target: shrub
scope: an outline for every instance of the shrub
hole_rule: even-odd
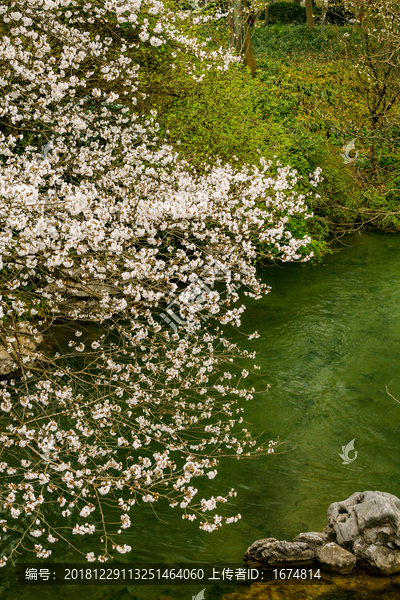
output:
[[[321,167],[324,180],[319,189],[320,197],[310,207],[320,219],[323,226],[328,226],[331,233],[350,231],[362,223],[385,229],[398,230],[400,225],[398,192],[400,176],[399,171],[400,106],[395,102],[387,102],[387,108],[379,128],[372,129],[374,113],[369,114],[366,105],[369,98],[376,101],[378,97],[377,90],[391,98],[398,99],[398,67],[393,58],[389,64],[388,56],[397,57],[395,37],[393,46],[389,43],[392,35],[389,30],[385,30],[373,12],[374,21],[364,20],[364,26],[372,29],[367,38],[358,24],[344,26],[332,25],[310,33],[306,25],[277,25],[257,29],[252,41],[258,66],[258,78],[264,85],[263,93],[257,96],[257,108],[261,114],[271,149],[281,160],[306,175],[317,165]],[[354,163],[345,164],[341,155],[343,146],[355,138],[358,157]],[[397,36],[398,11],[393,10],[393,37]],[[370,71],[366,43],[372,56],[374,69]],[[374,110],[374,104],[370,101],[369,108]]]
[[[326,14],[326,22],[332,24],[344,25],[349,19],[354,18],[354,14],[346,8],[345,8],[343,0],[329,0],[328,7]]]
[[[268,6],[268,20],[269,24],[275,24],[279,23],[283,24],[298,23],[306,23],[306,8],[289,2],[276,2]],[[264,17],[265,19],[265,13],[263,13]]]
[[[193,163],[200,165],[205,162],[213,161],[219,156],[223,162],[230,162],[234,155],[236,164],[242,165],[249,162],[258,162],[260,155],[259,150],[264,154],[265,124],[255,106],[255,100],[260,94],[263,88],[257,80],[249,77],[241,67],[237,66],[225,73],[216,71],[208,73],[201,83],[192,82],[191,86],[186,85],[185,93],[177,87],[177,94],[172,97],[159,119],[162,134],[168,130],[168,140],[183,155]]]

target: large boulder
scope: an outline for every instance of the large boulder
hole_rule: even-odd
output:
[[[338,544],[353,552],[361,564],[367,565],[374,570],[387,574],[400,572],[400,499],[391,494],[377,491],[368,491],[354,494],[346,500],[331,504],[327,512],[328,524],[334,529]]]

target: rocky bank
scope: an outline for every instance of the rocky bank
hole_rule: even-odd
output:
[[[356,566],[381,575],[400,573],[400,499],[392,494],[378,491],[355,492],[346,500],[332,503],[327,510],[327,527],[321,532],[312,532],[300,533],[291,541],[280,541],[274,538],[266,538],[255,541],[248,549],[245,555],[245,561],[252,564],[269,566],[302,565],[318,564],[322,568],[345,574],[352,572]]]

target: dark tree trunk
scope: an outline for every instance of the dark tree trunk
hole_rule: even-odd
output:
[[[313,13],[312,0],[306,0],[306,9],[307,23],[310,30],[311,31],[313,31],[315,26],[315,22],[314,20]]]

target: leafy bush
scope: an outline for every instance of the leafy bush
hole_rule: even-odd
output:
[[[279,23],[283,24],[298,23],[306,23],[306,8],[289,2],[276,2],[268,6],[268,20],[269,24],[275,24]],[[264,17],[265,19],[265,12]]]
[[[262,87],[258,81],[249,77],[240,66],[225,72],[210,72],[201,83],[192,82],[191,86],[187,86],[184,94],[180,88],[165,108],[159,119],[161,131],[168,135],[168,139],[184,156],[200,166],[205,161],[214,161],[218,155],[223,162],[231,161],[233,156],[236,163],[242,165],[249,162],[258,162],[263,149],[265,137],[265,124],[255,106],[255,100],[262,91]]]
[[[327,13],[326,14],[326,21],[329,23],[342,25],[346,23],[349,19],[354,18],[354,13],[345,8],[343,0],[329,0]]]
[[[290,24],[257,29],[252,41],[258,67],[258,79],[264,86],[263,92],[257,96],[257,109],[261,114],[271,149],[285,164],[289,164],[305,176],[317,165],[322,167],[323,182],[319,189],[320,196],[310,207],[319,218],[322,227],[328,227],[331,233],[349,231],[356,222],[358,228],[362,222],[394,231],[399,229],[398,168],[399,108],[393,107],[392,126],[377,133],[372,132],[370,119],[365,102],[365,94],[357,81],[353,62],[364,47],[362,32],[355,26],[328,26],[321,31],[319,27],[311,34],[306,25]],[[358,157],[354,163],[345,164],[341,156],[343,146],[355,138]],[[375,163],[373,169],[370,162],[371,145],[375,140]]]

